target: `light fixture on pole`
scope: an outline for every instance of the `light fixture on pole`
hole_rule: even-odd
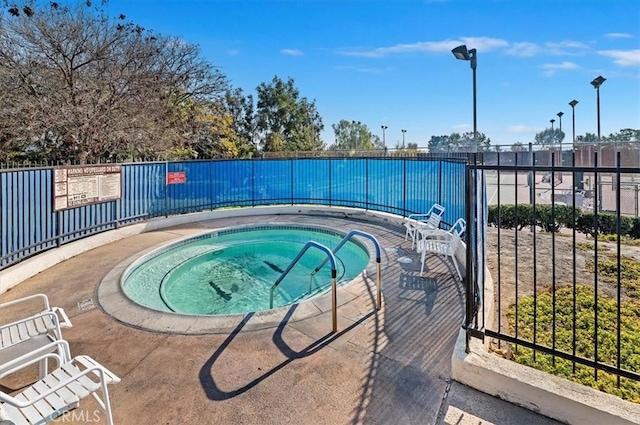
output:
[[[597,92],[597,139],[599,143],[601,139],[600,122],[600,101],[599,90],[600,86],[607,80],[603,77],[599,76],[593,80],[590,84],[593,85]]]
[[[402,131],[402,149],[406,148],[405,147],[405,134],[407,130],[405,129],[400,130]]]
[[[383,145],[386,149],[385,131],[388,127],[389,126],[383,125],[381,127],[383,135]]]
[[[575,107],[579,102],[575,99],[568,103],[571,106],[572,110],[572,143],[575,145],[576,138],[575,135]],[[574,148],[575,151],[575,146]]]
[[[559,127],[560,133],[562,133],[560,136],[563,140],[564,137],[564,135],[562,132],[562,117],[564,114],[565,113],[561,111],[556,114],[559,118]],[[562,139],[559,144],[560,156],[560,164],[563,165],[562,143]]]
[[[562,131],[562,116],[565,114],[562,112],[558,112],[557,115],[559,118],[559,130]]]
[[[552,119],[550,120],[552,132],[554,131],[554,127],[555,119]]]
[[[468,50],[465,44],[452,49],[452,52],[455,57],[460,60],[466,60],[470,61],[470,66],[472,70],[473,86],[473,132],[474,144],[476,153],[478,149],[477,144],[477,128],[476,93],[476,79],[477,57],[477,52],[475,48]]]
[[[355,134],[354,141],[355,139],[355,151],[358,151],[358,141],[359,137],[360,129],[361,122],[359,121],[352,120],[352,123],[355,128],[356,133]]]

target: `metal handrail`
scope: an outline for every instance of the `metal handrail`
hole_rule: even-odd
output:
[[[377,302],[376,304],[377,310],[381,310],[381,250],[380,245],[374,235],[357,230],[352,230],[343,238],[333,250],[333,254],[336,254],[338,250],[350,240],[352,236],[361,236],[370,239],[374,244],[376,251],[377,275]],[[326,264],[327,260],[325,260],[318,266],[317,266],[311,274],[311,278]],[[311,291],[311,280],[310,278],[310,286],[309,291]]]
[[[270,292],[270,308],[273,308],[273,304],[274,290],[280,283],[302,256],[309,248],[314,247],[326,253],[328,258],[324,260],[323,265],[330,260],[332,269],[331,268],[332,301],[332,309],[333,333],[337,332],[337,292],[336,277],[337,273],[336,266],[336,260],[334,255],[329,248],[314,241],[308,241],[295,258],[284,271],[272,286]]]

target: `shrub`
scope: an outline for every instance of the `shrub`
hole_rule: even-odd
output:
[[[573,287],[564,287],[556,290],[555,303],[554,307],[551,291],[539,292],[536,297],[530,296],[522,297],[518,302],[518,337],[533,341],[534,318],[535,316],[536,343],[551,347],[554,327],[553,316],[555,306],[555,348],[568,353],[573,351],[573,332],[575,326],[576,340],[575,345],[576,355],[589,359],[594,359],[594,333],[594,290],[586,286],[577,286],[575,302],[576,306],[576,320],[574,326],[573,317]],[[555,375],[560,376],[636,403],[640,402],[640,381],[621,378],[619,388],[616,376],[602,371],[598,371],[598,379],[594,380],[594,371],[591,367],[575,364],[570,361],[539,352],[534,355],[533,350],[519,346],[514,351],[515,361]],[[622,369],[640,372],[640,303],[636,299],[622,302],[620,310],[620,360]],[[617,345],[617,320],[618,306],[615,299],[599,294],[598,299],[598,361],[615,367],[618,358]],[[515,324],[515,305],[509,309],[509,323],[513,332]]]

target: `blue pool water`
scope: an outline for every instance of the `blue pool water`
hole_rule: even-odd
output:
[[[270,309],[270,289],[307,242],[314,241],[332,250],[343,238],[344,234],[327,229],[298,225],[262,225],[260,226],[234,228],[209,233],[166,246],[145,256],[131,266],[123,277],[122,286],[126,295],[138,303],[157,310],[202,315],[220,315],[260,311]],[[312,247],[301,258],[281,282],[274,292],[274,308],[292,304],[326,291],[331,288],[331,267],[329,261],[315,274],[311,274],[327,257],[325,253]],[[363,271],[369,262],[369,253],[358,241],[350,241],[336,253],[337,267],[337,278],[339,283],[351,280]]]

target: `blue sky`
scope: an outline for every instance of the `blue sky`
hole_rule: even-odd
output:
[[[477,50],[477,108],[478,130],[491,138],[493,144],[529,143],[536,133],[550,126],[550,118],[559,126],[557,113],[563,111],[562,124],[568,140],[571,136],[571,100],[576,99],[576,134],[597,133],[596,90],[589,83],[600,74],[608,80],[600,87],[601,132],[604,136],[624,128],[640,129],[640,2],[636,0],[492,0],[379,0],[110,0],[108,8],[112,16],[122,13],[135,22],[160,34],[178,36],[201,47],[204,56],[229,78],[233,86],[255,95],[255,87],[277,75],[283,79],[293,77],[302,97],[315,100],[325,126],[322,138],[329,144],[335,140],[331,126],[342,119],[361,121],[382,138],[381,126],[386,124],[386,144],[391,147],[403,139],[401,129],[406,129],[405,140],[425,147],[430,136],[472,131],[472,73],[468,62],[456,61],[450,50],[461,43]]]

